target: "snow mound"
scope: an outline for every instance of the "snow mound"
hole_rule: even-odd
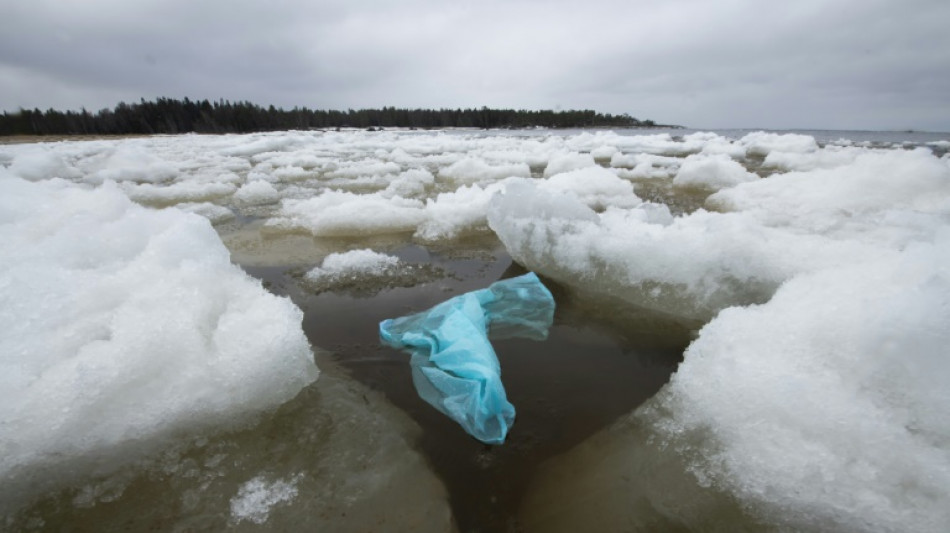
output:
[[[514,163],[491,165],[480,158],[466,157],[440,170],[438,174],[440,179],[452,182],[467,184],[488,181],[495,181],[510,177],[530,177],[530,167],[525,163]]]
[[[425,169],[410,169],[401,173],[387,185],[386,189],[381,193],[387,197],[391,197],[400,196],[405,198],[409,198],[423,195],[428,187],[432,186],[435,182],[435,178],[432,173]]]
[[[25,179],[33,181],[52,178],[73,179],[80,177],[82,173],[73,166],[69,164],[63,156],[51,150],[35,148],[15,156],[10,167],[11,172]]]
[[[529,182],[509,187],[488,206],[488,222],[515,260],[529,269],[583,291],[621,298],[637,306],[675,315],[691,320],[708,320],[721,308],[738,303],[764,302],[788,273],[785,265],[774,257],[785,245],[744,216],[723,216],[700,210],[692,215],[673,219],[665,205],[643,204],[631,209],[609,209],[599,215],[573,196],[547,192]]]
[[[90,162],[90,171],[85,178],[89,183],[98,184],[108,181],[129,181],[139,183],[158,183],[170,181],[178,175],[179,169],[153,152],[144,142],[120,144],[113,149],[105,153],[104,157]]]
[[[15,178],[0,178],[0,283],[0,315],[5,325],[0,337],[0,475],[5,481],[0,508],[15,507],[39,492],[59,488],[91,473],[102,474],[144,457],[166,445],[173,436],[236,423],[289,400],[319,375],[300,325],[302,314],[289,300],[272,296],[229,261],[229,254],[206,219],[173,209],[156,211],[135,205],[111,183],[89,191],[56,179],[35,184]]]
[[[326,191],[314,197],[305,199],[286,199],[282,201],[280,210],[276,216],[268,220],[267,225],[272,228],[285,229],[305,229],[318,236],[352,236],[408,232],[413,232],[425,219],[422,202],[414,199],[408,199],[397,196],[388,198],[379,193],[371,194],[359,194],[343,191]]]
[[[234,194],[234,199],[239,203],[245,205],[259,205],[278,202],[279,198],[279,192],[270,182],[262,180],[255,180],[242,185]]]
[[[425,208],[425,219],[417,229],[415,236],[424,241],[436,241],[457,238],[464,234],[475,233],[488,230],[486,214],[488,204],[495,193],[503,188],[503,184],[511,180],[502,181],[482,186],[476,184],[460,187],[454,191],[441,193],[434,199],[427,200]]]
[[[808,153],[817,151],[819,147],[815,139],[809,135],[793,134],[781,134],[758,131],[750,133],[739,139],[738,144],[745,147],[746,154],[754,156],[766,156],[772,152]]]
[[[741,165],[727,156],[719,154],[711,156],[701,155],[690,155],[685,159],[673,180],[673,185],[681,187],[692,187],[713,190],[717,190],[734,186],[739,184],[757,180],[758,176],[748,171]]]
[[[763,509],[768,521],[795,524],[793,529],[907,531],[941,531],[950,520],[950,509],[944,504],[950,496],[950,396],[944,379],[950,372],[946,349],[950,339],[950,279],[944,266],[950,259],[950,234],[934,243],[912,245],[902,255],[798,277],[783,285],[767,305],[727,309],[703,329],[658,402],[665,414],[654,418],[662,438],[697,449],[690,467],[699,477]],[[697,445],[681,442],[681,435],[704,434],[707,442]]]
[[[634,417],[652,430],[653,452],[631,449],[629,454],[658,453],[650,464],[684,464],[697,486],[734,498],[756,521],[789,530],[894,531],[942,531],[950,519],[946,502],[950,497],[950,394],[947,389],[950,306],[950,167],[927,150],[867,151],[835,167],[788,173],[737,185],[714,194],[708,202],[724,212],[699,211],[676,218],[651,215],[643,205],[630,209],[611,208],[598,215],[569,197],[549,195],[529,185],[508,188],[489,205],[489,222],[518,263],[578,290],[613,297],[690,320],[702,328],[668,386]],[[630,475],[628,467],[606,464],[576,469],[594,476]],[[690,507],[673,518],[701,527],[710,515]],[[653,501],[650,485],[663,480],[649,478],[630,488],[630,501],[644,496]],[[808,151],[808,140],[765,137],[766,141]],[[640,464],[606,443],[615,461]]]
[[[551,158],[544,170],[543,177],[550,177],[557,174],[587,167],[592,167],[596,165],[594,158],[591,154],[583,153],[571,153],[557,155]]]
[[[340,293],[346,293],[355,297],[366,297],[374,295],[384,290],[400,287],[410,287],[444,277],[446,272],[432,264],[418,264],[402,262],[398,257],[381,253],[368,249],[359,249],[340,253],[332,253],[325,257],[320,266],[315,267],[303,274],[303,283],[310,290],[318,293],[329,291]]]

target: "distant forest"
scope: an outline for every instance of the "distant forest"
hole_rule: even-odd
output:
[[[142,101],[132,104],[120,103],[113,109],[103,109],[97,112],[24,109],[14,113],[4,112],[0,119],[0,135],[63,135],[84,134],[103,135],[126,134],[235,133],[297,129],[374,128],[400,127],[407,128],[510,128],[655,127],[652,120],[641,121],[626,114],[616,115],[598,113],[592,110],[540,111],[505,109],[402,109],[393,107],[341,111],[333,110],[315,110],[297,107],[287,110],[270,106],[265,108],[249,102],[238,102],[159,98],[154,101]]]

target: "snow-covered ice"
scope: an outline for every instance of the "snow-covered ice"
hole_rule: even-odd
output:
[[[234,199],[241,203],[249,205],[264,204],[276,202],[279,198],[279,193],[272,184],[267,181],[259,180],[254,180],[242,185],[239,189],[234,192]]]
[[[950,420],[945,416],[950,402],[945,380],[950,367],[945,348],[950,340],[950,272],[946,267],[950,251],[950,168],[926,150],[869,151],[833,166],[751,180],[717,192],[706,202],[718,212],[702,210],[670,220],[653,221],[638,207],[623,213],[613,209],[599,215],[536,190],[509,189],[489,206],[489,222],[514,257],[526,266],[578,289],[620,297],[628,303],[707,323],[669,384],[640,414],[669,453],[681,454],[698,481],[737,497],[761,521],[797,529],[939,531],[950,519],[944,504],[950,495]],[[757,151],[770,144],[802,155],[816,148],[806,140],[756,139]]]
[[[0,310],[5,326],[0,334],[0,423],[0,474],[4,479],[4,500],[14,491],[23,498],[94,472],[101,474],[161,448],[177,434],[211,427],[232,426],[251,415],[278,406],[318,377],[310,347],[300,326],[302,314],[289,300],[272,295],[230,262],[228,252],[206,219],[176,210],[150,210],[132,202],[111,182],[91,190],[56,179],[34,183],[8,176],[0,178],[0,287]]]
[[[746,170],[741,164],[727,156],[720,154],[709,156],[696,154],[686,157],[673,180],[674,186],[705,188],[715,190],[729,187],[758,179],[756,175]]]
[[[361,249],[347,252],[330,254],[324,259],[321,265],[308,271],[305,276],[308,280],[318,281],[330,278],[349,276],[379,276],[399,265],[399,258],[394,256],[380,253],[367,249]]]
[[[950,168],[946,138],[904,143],[853,139],[820,141],[811,135],[767,132],[642,134],[604,131],[559,133],[342,131],[181,136],[0,146],[0,278],[6,327],[3,333],[2,472],[11,487],[55,487],[57,465],[80,458],[77,480],[101,465],[106,454],[121,457],[129,439],[151,439],[282,404],[317,376],[295,307],[268,294],[233,266],[211,222],[236,253],[244,245],[274,251],[279,241],[296,243],[273,263],[305,264],[315,278],[335,272],[378,277],[398,262],[395,257],[347,245],[335,250],[290,249],[308,240],[386,239],[431,244],[495,235],[517,262],[588,298],[608,300],[682,321],[698,332],[676,374],[660,394],[615,427],[551,464],[551,471],[572,471],[577,483],[557,486],[569,501],[594,486],[620,486],[604,508],[554,504],[565,519],[535,523],[576,525],[595,512],[621,518],[633,499],[685,527],[699,527],[709,516],[701,505],[730,501],[756,524],[784,529],[937,531],[950,520],[945,509],[950,493],[950,405],[946,384],[950,297]],[[678,470],[652,473],[707,495],[670,512],[672,502],[645,487],[651,481],[612,485],[621,476],[635,477],[645,458]],[[247,494],[284,494],[270,485]],[[539,480],[532,489],[543,495],[551,491]]]

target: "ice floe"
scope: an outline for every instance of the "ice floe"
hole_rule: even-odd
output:
[[[576,482],[556,489],[577,501],[599,486],[619,487],[604,507],[555,505],[562,518],[544,524],[583,524],[592,513],[623,518],[625,504],[659,513],[658,524],[698,527],[717,513],[739,513],[755,525],[791,529],[936,531],[950,519],[943,508],[950,495],[950,425],[945,387],[949,277],[950,177],[946,139],[930,137],[922,141],[817,138],[806,134],[766,132],[413,132],[307,131],[215,136],[179,136],[0,146],[0,214],[5,331],[3,389],[3,473],[14,487],[28,486],[24,472],[39,472],[40,486],[52,479],[60,457],[82,458],[92,466],[105,450],[121,450],[126,435],[155,436],[283,403],[315,376],[296,311],[235,271],[210,224],[184,210],[211,220],[239,258],[260,258],[279,249],[288,263],[353,273],[376,278],[391,260],[367,251],[331,257],[311,239],[398,239],[432,244],[494,233],[517,262],[576,292],[672,317],[698,332],[673,380],[650,404],[570,454],[552,461],[551,471],[572,471]],[[656,470],[653,475],[677,481],[682,494],[706,494],[692,502],[673,502],[641,484],[616,481],[644,469],[639,453],[678,472]],[[249,348],[258,354],[252,361],[236,356]]]
[[[228,252],[206,219],[177,210],[153,210],[136,205],[111,182],[91,190],[56,179],[35,183],[8,176],[0,178],[0,287],[0,310],[5,326],[0,334],[0,427],[0,474],[4,479],[2,504],[13,493],[20,500],[95,472],[102,474],[159,450],[178,434],[234,425],[252,415],[280,405],[318,377],[311,350],[300,326],[302,314],[290,301],[270,294],[230,262]]]

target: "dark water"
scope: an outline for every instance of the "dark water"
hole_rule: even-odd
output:
[[[517,409],[517,419],[504,446],[488,446],[467,435],[459,426],[418,398],[412,384],[407,355],[378,344],[378,324],[381,320],[421,311],[452,296],[487,286],[494,281],[525,272],[499,247],[435,251],[410,245],[397,251],[406,261],[422,261],[442,267],[449,276],[413,287],[386,289],[372,296],[357,297],[330,292],[311,294],[297,280],[290,269],[277,267],[245,268],[250,274],[263,279],[272,291],[290,296],[305,312],[304,329],[313,344],[333,351],[335,360],[354,378],[385,395],[392,403],[412,417],[423,428],[418,446],[447,489],[455,519],[461,531],[519,530],[516,516],[520,502],[538,465],[547,458],[566,451],[645,401],[668,380],[690,339],[687,331],[667,323],[645,323],[639,334],[630,336],[630,323],[622,330],[611,325],[613,310],[595,302],[583,302],[548,280],[544,280],[555,296],[558,308],[548,340],[540,342],[516,339],[494,342],[508,396]]]

